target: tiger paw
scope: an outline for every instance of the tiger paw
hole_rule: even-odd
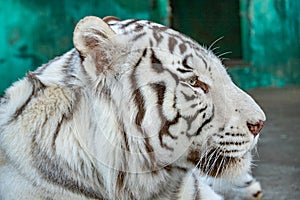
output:
[[[243,198],[243,199],[248,200],[261,200],[262,198],[263,193],[262,192],[261,186],[259,182],[255,180],[251,180],[253,181],[247,182],[248,186],[242,189],[244,189],[243,195],[244,193]]]
[[[224,200],[224,198],[215,192],[206,182],[201,179],[197,172],[191,172],[193,173],[188,173],[183,179],[182,185],[179,189],[177,197],[178,200],[189,200],[187,199],[196,200],[200,199],[203,200]]]
[[[224,195],[224,199],[229,200],[261,200],[262,198],[262,191],[260,183],[257,181],[255,179],[251,174],[248,173],[243,176],[238,178],[232,179],[208,179],[208,184],[212,185],[213,190],[218,193]]]
[[[227,193],[226,198],[224,199],[233,200],[261,200],[263,195],[260,183],[254,179],[251,180],[243,183],[243,185],[237,185],[232,188],[231,192]],[[229,193],[235,194],[233,195],[229,195]]]

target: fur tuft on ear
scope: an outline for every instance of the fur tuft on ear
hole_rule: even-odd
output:
[[[79,21],[76,26],[73,35],[73,41],[75,48],[79,51],[82,56],[86,56],[89,52],[106,41],[107,41],[116,34],[115,33],[102,19],[94,16],[87,16]]]

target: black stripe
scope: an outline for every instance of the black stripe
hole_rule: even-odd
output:
[[[178,139],[170,133],[169,128],[170,126],[175,124],[178,123],[180,116],[178,112],[177,115],[173,121],[167,121],[163,114],[162,107],[164,100],[166,88],[165,83],[161,82],[159,83],[151,84],[152,88],[156,91],[157,97],[157,104],[160,105],[159,110],[160,115],[160,119],[162,123],[162,127],[161,128],[158,137],[159,135],[160,144],[162,147],[167,149],[171,151],[175,150],[163,142],[163,136],[165,135],[170,137],[173,139]]]
[[[170,147],[163,143],[162,139],[163,135],[167,135],[174,139],[178,139],[171,135],[171,134],[168,129],[171,125],[171,122],[167,121],[164,115],[163,116],[162,105],[163,105],[166,88],[165,84],[162,82],[159,83],[156,83],[151,85],[154,90],[156,91],[157,97],[157,104],[161,106],[157,109],[159,109],[160,119],[163,126],[161,128],[159,134],[160,145],[164,148],[173,151],[173,148]]]
[[[191,48],[195,50],[195,54],[200,58],[203,60],[206,70],[208,66],[208,65],[206,61],[203,57],[203,56],[198,53],[200,53],[207,54],[207,50],[206,50],[199,45],[198,43],[191,39],[180,33],[176,34],[172,34],[172,33],[165,32],[165,34],[169,35],[170,37],[177,38],[177,40],[180,40],[182,44],[189,45],[189,48]],[[193,69],[187,65],[186,66],[186,61],[183,61],[184,68],[185,67],[189,69]],[[182,46],[183,49],[182,50],[181,48],[182,52],[186,51],[186,47],[184,47]],[[181,46],[180,44],[179,49]]]
[[[144,99],[139,88],[138,87],[135,75],[136,71],[142,60],[142,58],[146,56],[147,52],[147,47],[146,50],[145,48],[141,57],[140,57],[134,67],[134,69],[130,77],[132,86],[134,101],[138,109],[138,112],[135,120],[137,127],[137,128],[144,136],[145,144],[145,148],[148,154],[150,159],[150,163],[147,164],[150,166],[148,166],[150,170],[155,168],[154,164],[156,163],[156,159],[154,154],[154,150],[150,143],[149,139],[145,132],[142,130],[141,126],[145,113],[144,103]],[[147,158],[145,158],[145,161],[147,161]]]
[[[179,82],[179,80],[178,76],[168,69],[165,69],[165,71],[169,72],[169,73],[175,81],[176,83],[177,86]]]
[[[56,149],[56,140],[61,128],[61,126],[64,122],[66,118],[64,114],[63,114],[61,119],[58,123],[56,128],[53,134],[52,143],[52,149],[55,153]]]
[[[163,33],[170,37],[176,38],[177,40],[183,44],[185,46],[181,45],[181,53],[183,53],[185,52],[187,48],[186,45],[188,45],[190,49],[194,49],[197,54],[197,50],[198,51],[201,53],[207,54],[208,51],[199,45],[197,42],[190,38],[186,36],[181,33],[177,32],[177,34],[171,33],[166,31]],[[155,29],[155,26],[154,28],[151,29]],[[150,26],[149,28],[151,28]],[[180,49],[180,46],[179,47]]]
[[[150,164],[149,162],[148,167],[151,171],[152,172],[153,172],[157,171],[156,162],[155,154],[154,154],[155,152],[152,146],[151,145],[148,137],[146,137],[144,138],[145,142],[145,147],[148,154],[150,158]]]
[[[161,32],[164,32],[169,29],[169,28],[165,26],[160,26],[154,25],[151,27],[153,30],[157,30]]]
[[[177,38],[180,42],[186,44],[190,46],[190,48],[194,48],[198,46],[198,43],[197,43],[190,38],[189,38],[181,33],[178,32],[177,34],[170,33],[166,32],[166,34],[172,37],[173,37]]]
[[[138,112],[136,118],[136,123],[138,126],[139,129],[140,127],[145,113],[144,104],[144,100],[140,90],[138,87],[135,75],[136,75],[136,71],[138,66],[139,66],[141,62],[143,57],[146,55],[146,50],[148,49],[144,49],[142,56],[140,57],[135,65],[132,73],[130,77],[131,78],[131,82],[132,86],[133,94],[132,94],[134,98],[135,105],[137,106],[138,110]]]
[[[153,29],[153,36],[157,43],[157,45],[159,45],[163,38],[163,35],[161,34],[162,33],[157,30]]]
[[[175,46],[178,42],[177,41],[174,37],[169,37],[168,44],[169,49],[171,53],[173,53]]]
[[[163,136],[168,136],[173,139],[177,139],[178,138],[177,136],[173,136],[170,132],[169,130],[170,126],[171,126],[178,123],[178,122],[180,118],[181,117],[179,113],[177,113],[177,115],[174,120],[170,121],[166,121],[161,128],[158,136],[159,136],[160,143],[161,147],[165,148],[171,151],[175,150],[174,149],[163,142]]]
[[[143,52],[142,57],[146,57],[147,52],[147,48],[145,48]],[[135,67],[136,69],[137,64]]]
[[[198,129],[196,133],[197,134],[193,134],[196,136],[199,135],[202,131],[203,127],[207,125],[207,124],[211,122],[214,117],[214,106],[212,110],[212,115],[207,119],[203,122],[203,123]]]
[[[157,97],[158,97],[157,104],[161,106],[163,105],[164,96],[165,96],[166,87],[164,83],[162,82],[159,83],[151,84],[152,88],[156,91]]]
[[[17,109],[10,120],[9,120],[10,122],[9,123],[15,120],[22,114],[25,109],[25,108],[34,97],[34,91],[33,89],[30,95],[23,105],[18,108]]]
[[[80,81],[78,77],[75,75],[76,73],[74,65],[77,61],[80,62],[80,57],[79,53],[76,49],[72,49],[74,50],[71,50],[71,54],[69,56],[66,60],[62,67],[62,71],[64,74],[63,83],[64,83],[71,86],[71,80],[78,80]]]
[[[125,147],[128,152],[130,151],[129,146],[127,135],[127,133],[125,131],[124,124],[123,126],[123,130],[121,131],[123,139],[124,139]]]
[[[198,190],[200,190],[199,186],[198,179],[195,174],[193,174],[194,182],[194,188],[195,192],[193,196],[194,198],[194,200],[200,200],[200,191]]]
[[[198,113],[200,113],[207,109],[207,104],[206,106],[198,111]]]
[[[78,109],[78,105],[81,97],[80,92],[76,90],[72,90],[73,94],[74,94],[74,98],[72,102],[73,102],[72,104],[68,105],[68,110],[63,113],[62,113],[60,121],[58,121],[56,128],[53,134],[52,143],[52,149],[54,153],[56,150],[56,140],[60,132],[61,126],[67,121],[71,119],[72,119],[74,112]],[[44,125],[46,122],[45,120]]]
[[[153,47],[153,42],[150,38],[149,40],[149,43],[150,47]]]
[[[164,69],[162,63],[157,57],[155,54],[154,50],[152,48],[151,50],[152,54],[151,57],[151,65],[155,72],[160,73],[164,72]]]
[[[194,104],[193,104],[189,107],[193,109],[198,106],[198,103]]]
[[[197,96],[196,95],[192,95],[190,96],[186,94],[182,91],[181,92],[183,95],[186,101],[191,101],[197,98]]]
[[[145,32],[135,35],[133,39],[130,40],[134,42],[141,38],[147,34],[148,33]]]
[[[189,70],[186,70],[179,68],[177,68],[177,72],[178,71],[182,73],[189,73],[193,71]]]
[[[182,55],[186,50],[187,48],[185,44],[183,43],[182,42],[179,46],[180,52]]]
[[[62,57],[63,59],[63,55],[61,56],[55,57],[55,58],[49,61],[47,62],[49,63],[44,64],[36,70],[35,69],[34,74],[39,75],[41,75],[47,68],[49,66],[55,62],[61,59]]]
[[[121,190],[124,189],[124,182],[126,175],[127,174],[123,171],[119,171],[117,176],[116,189],[116,195],[118,198],[122,198],[119,196]]]
[[[144,58],[144,55],[146,48],[143,52],[142,58],[141,56],[135,65],[134,68],[134,73],[136,69],[138,66],[139,66],[142,59],[143,56]]]
[[[144,100],[140,90],[137,85],[137,83],[135,75],[136,75],[135,73],[142,60],[143,57],[145,57],[147,50],[148,49],[144,49],[142,56],[141,56],[137,62],[134,67],[134,69],[131,75],[131,80],[133,92],[134,101],[136,106],[137,106],[138,110],[138,112],[136,118],[136,123],[138,127],[139,128],[140,128],[142,121],[144,117],[145,112],[144,105]]]
[[[122,28],[124,28],[130,25],[139,21],[141,20],[138,19],[133,19],[128,22],[124,24],[122,24]]]
[[[143,30],[144,26],[140,24],[137,24],[134,29],[135,32],[139,32]]]
[[[196,120],[200,113],[201,113],[207,109],[207,104],[205,107],[197,111],[197,112],[194,116],[190,117],[184,117],[184,118],[186,121],[188,126],[187,131],[188,132],[191,128],[192,123]],[[186,134],[189,136],[192,136],[188,134]]]
[[[30,72],[28,72],[26,76],[27,76],[27,80],[31,83],[32,87],[32,89],[31,93],[27,99],[24,103],[24,104],[17,108],[15,112],[12,116],[8,123],[10,123],[15,120],[22,114],[26,107],[33,98],[35,98],[35,97],[40,90],[45,88],[45,85],[36,77],[34,73]]]
[[[208,65],[206,61],[203,57],[202,55],[201,55],[197,52],[195,52],[198,57],[202,60],[204,64],[206,69],[207,69]]]
[[[187,62],[188,57],[194,57],[190,54],[186,56],[185,57],[182,62],[182,66],[186,68],[187,69],[193,70],[193,68],[188,65]]]
[[[40,147],[38,142],[36,139],[36,132],[32,139],[32,143],[31,150],[32,154],[33,166],[35,167],[42,177],[42,178],[51,183],[57,185],[77,194],[83,195],[89,198],[99,199],[103,199],[101,192],[96,191],[92,188],[84,185],[79,182],[76,178],[70,176],[74,173],[67,164],[60,160],[54,155],[50,156]],[[94,179],[102,180],[97,172],[97,176],[93,176]],[[102,182],[98,182],[102,187],[98,190],[103,190]]]
[[[134,93],[134,98],[136,105],[138,108],[138,112],[136,118],[136,124],[140,127],[142,123],[145,113],[144,103],[144,99],[141,93],[140,89],[136,89]]]
[[[171,193],[170,200],[178,200],[179,198],[182,199],[182,196],[179,197],[178,195],[182,186],[186,183],[184,183],[184,177],[187,175],[183,176],[185,175],[181,175],[178,181],[174,184],[177,184],[173,186],[175,186],[175,190]]]
[[[136,89],[134,96],[135,102],[138,108],[138,112],[136,118],[136,123],[137,127],[142,134],[144,134],[145,146],[145,147],[150,159],[150,163],[147,162],[148,168],[152,171],[154,171],[155,167],[152,165],[156,163],[155,159],[154,150],[150,143],[148,136],[144,132],[141,127],[141,125],[145,115],[144,100],[142,95],[140,89]],[[147,161],[147,159],[144,160]]]

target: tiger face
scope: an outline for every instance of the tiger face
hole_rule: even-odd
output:
[[[113,19],[105,22],[95,17],[88,17],[79,22],[74,32],[74,44],[80,55],[85,73],[90,77],[89,82],[91,92],[104,101],[109,107],[109,113],[99,114],[104,123],[113,123],[121,133],[122,140],[116,145],[111,137],[107,135],[107,140],[127,158],[127,165],[133,165],[137,162],[143,162],[145,167],[127,166],[125,170],[154,171],[164,168],[173,168],[188,169],[197,167],[205,175],[216,177],[222,176],[235,177],[249,170],[251,159],[251,151],[257,143],[260,131],[266,118],[264,113],[251,97],[241,90],[233,83],[219,59],[210,51],[204,48],[189,38],[171,29],[155,23],[141,20],[130,20],[120,21]]]

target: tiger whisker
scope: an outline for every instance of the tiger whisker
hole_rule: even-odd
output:
[[[210,157],[207,163],[207,165],[205,169],[205,171],[208,171],[206,172],[208,176],[212,171],[213,170],[217,160],[218,159],[214,158],[214,157],[219,150],[218,149],[217,147],[215,150],[214,148],[214,150],[210,155]],[[215,159],[213,163],[211,164],[213,165],[209,165],[211,161],[212,157],[213,158]]]
[[[217,55],[221,60],[221,57],[225,55],[233,53],[231,52],[233,51],[228,51]]]
[[[222,157],[222,159],[217,169],[217,171],[215,175],[215,179],[218,175],[219,171],[222,166],[222,163],[224,159],[224,157]],[[217,161],[221,155],[220,154],[219,152],[221,152],[221,150],[219,147],[218,150],[217,154],[218,156],[215,160],[214,165],[213,163],[213,168],[214,168],[217,162]]]
[[[218,46],[216,47],[215,47],[212,49],[211,50],[212,52],[213,50],[213,52],[221,47]]]
[[[203,165],[202,161],[206,156],[207,152],[206,150],[205,154],[201,155],[200,159],[199,160],[196,165],[196,167],[202,168],[202,163]]]
[[[201,156],[199,160],[196,165],[196,168],[197,166],[200,170],[201,169],[205,166],[206,162],[205,161],[207,158],[209,151],[210,153],[210,148],[208,149],[206,149],[204,154],[202,155]],[[207,174],[203,175],[206,177],[207,177]],[[204,158],[204,162],[203,160]]]
[[[209,159],[207,161],[206,159],[205,165],[206,163],[205,170],[206,172],[209,172],[210,169],[208,169],[212,167],[209,165],[209,164],[214,155],[216,151],[216,149],[214,149],[214,150],[209,156],[208,158],[207,156],[205,157]],[[208,175],[210,173],[206,174]]]
[[[210,169],[206,170],[210,173],[212,171],[216,163],[217,160],[218,159],[213,157],[216,155],[216,154],[218,150],[217,147],[211,155],[209,161],[208,159],[208,163],[210,163],[211,159],[214,158],[214,161],[212,164],[211,166],[210,164]]]
[[[220,155],[219,152],[222,150],[219,148],[215,149],[218,151],[217,154],[218,156],[215,160],[212,166],[211,171],[213,170],[216,163]],[[216,177],[218,173],[218,171],[217,169],[217,173],[216,172],[215,176],[213,180],[213,185],[215,185],[216,179]],[[221,166],[217,167],[219,168]]]
[[[220,37],[213,42],[212,43],[208,48],[208,50],[214,51],[210,49],[214,46],[212,45],[214,45],[218,42],[224,38],[224,36],[222,36]]]
[[[257,157],[259,161],[260,158],[257,146],[255,146],[254,151],[255,149],[255,154]]]

